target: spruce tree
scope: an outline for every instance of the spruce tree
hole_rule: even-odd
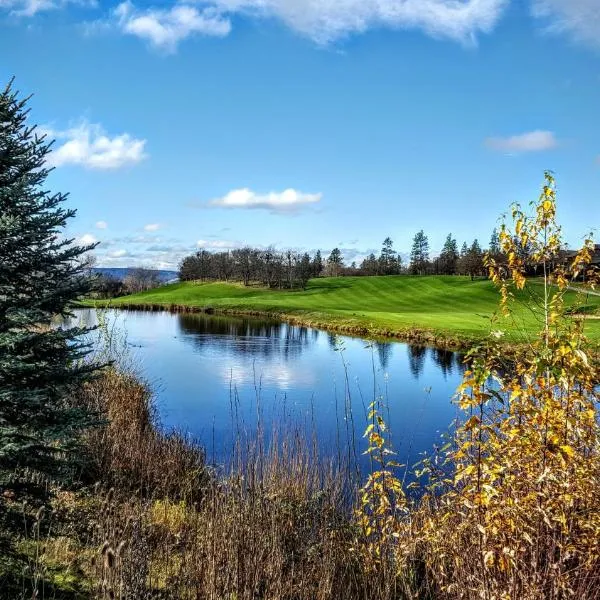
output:
[[[440,259],[442,270],[444,274],[453,275],[456,271],[457,262],[459,257],[458,252],[457,241],[452,236],[452,234],[448,234],[440,255]]]
[[[425,273],[429,259],[429,244],[428,239],[423,230],[421,230],[413,237],[413,244],[410,259],[410,266],[412,274],[418,274],[420,275]]]
[[[328,259],[327,260],[327,264],[330,276],[338,276],[343,266],[343,258],[340,250],[336,246],[332,251]]]
[[[306,289],[307,284],[312,276],[312,265],[310,256],[308,253],[304,253],[301,258],[297,266],[298,275],[302,289]]]
[[[51,194],[44,186],[49,171],[44,165],[51,146],[28,122],[27,98],[21,99],[10,84],[0,94],[0,485],[13,470],[26,467],[55,479],[64,474],[81,429],[90,422],[86,412],[73,407],[70,401],[76,389],[93,369],[81,360],[89,348],[79,340],[83,329],[52,326],[56,316],[67,317],[73,302],[88,291],[90,284],[82,255],[93,247],[81,247],[62,237],[65,224],[76,212],[64,208],[65,194]]]
[[[362,274],[368,276],[372,276],[378,274],[379,266],[379,261],[376,257],[374,253],[370,253],[362,262],[360,268]]]
[[[312,277],[320,277],[323,270],[323,265],[322,256],[320,250],[317,251],[312,262]]]
[[[501,252],[499,237],[498,232],[496,228],[494,228],[490,239],[489,250],[489,254],[493,257],[498,256]]]
[[[381,266],[380,270],[381,274],[388,275],[396,274],[397,270],[397,266],[396,253],[393,248],[393,242],[390,237],[386,237],[382,245],[382,248],[379,260]]]

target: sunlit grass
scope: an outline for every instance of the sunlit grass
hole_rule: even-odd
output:
[[[348,277],[312,279],[305,290],[272,290],[260,287],[247,287],[233,283],[178,283],[110,301],[111,305],[147,305],[178,306],[276,314],[296,317],[308,324],[320,325],[370,331],[374,333],[397,334],[416,329],[426,330],[435,335],[457,336],[463,338],[478,338],[490,331],[490,318],[498,308],[499,295],[492,283],[484,278],[473,281],[468,277],[448,276],[390,276],[386,277]],[[537,315],[534,301],[533,308],[520,308],[518,303],[511,322],[500,321],[493,328],[506,328],[508,338],[518,340],[527,332],[536,330]],[[591,319],[586,330],[591,339],[600,341],[600,323]],[[584,313],[590,314],[600,310],[600,297],[590,296],[585,299],[588,305]],[[581,300],[574,291],[568,301],[575,304]]]

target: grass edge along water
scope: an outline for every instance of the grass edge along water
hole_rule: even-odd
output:
[[[224,282],[182,282],[107,301],[86,301],[87,305],[142,310],[200,311],[273,317],[296,324],[367,337],[397,338],[406,341],[456,349],[466,349],[487,336],[491,330],[490,319],[497,311],[499,296],[498,291],[491,280],[456,276],[399,276],[318,278],[310,280],[306,290],[284,291]],[[523,343],[535,329],[540,310],[528,304],[528,292],[517,290],[514,297],[518,302],[506,327],[505,340],[511,343]],[[569,290],[564,299],[573,312],[586,316],[586,333],[594,345],[600,345],[600,320],[591,318],[600,312],[600,296],[586,294],[585,290]],[[543,288],[543,281],[531,280],[531,288]]]

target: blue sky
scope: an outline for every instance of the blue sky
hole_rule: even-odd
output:
[[[435,253],[450,231],[461,241],[478,237],[485,246],[500,214],[514,201],[526,203],[537,196],[544,169],[553,169],[558,177],[560,216],[568,243],[575,246],[590,229],[600,226],[600,0],[237,0],[129,2],[88,2],[84,0],[0,0],[0,81],[16,75],[16,87],[32,97],[32,119],[56,138],[50,188],[70,192],[69,203],[79,210],[68,232],[83,241],[99,240],[98,264],[105,266],[143,265],[170,268],[196,248],[232,248],[242,244],[328,250],[338,245],[350,261],[378,248],[388,234],[401,252],[409,251],[413,234],[423,227]]]

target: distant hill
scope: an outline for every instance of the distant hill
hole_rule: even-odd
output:
[[[107,276],[122,281],[127,276],[129,272],[135,270],[135,268],[113,268],[93,267],[92,272]],[[178,279],[178,272],[169,270],[152,270],[158,277],[161,283],[171,282]]]

